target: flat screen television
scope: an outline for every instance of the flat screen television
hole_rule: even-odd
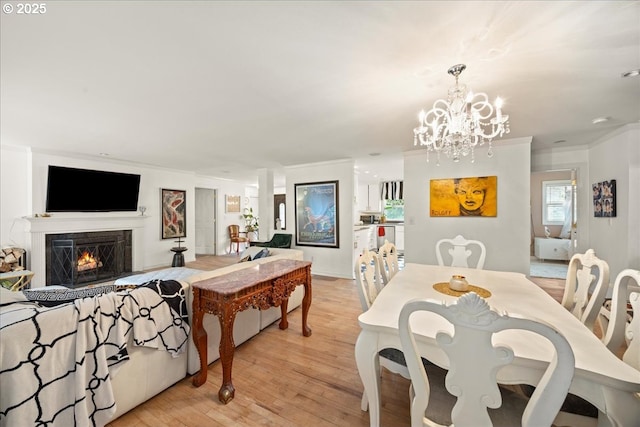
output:
[[[136,211],[138,202],[140,179],[141,175],[56,166],[50,165],[48,169],[46,212],[102,212],[125,211]]]

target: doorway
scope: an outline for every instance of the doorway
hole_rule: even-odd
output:
[[[201,255],[216,255],[217,229],[216,225],[217,219],[217,190],[211,189],[195,188],[195,236],[196,254]]]
[[[576,185],[577,169],[567,169],[563,170],[551,170],[531,173],[531,194],[530,203],[531,225],[530,276],[561,279],[565,279],[568,264],[577,247],[578,197]]]

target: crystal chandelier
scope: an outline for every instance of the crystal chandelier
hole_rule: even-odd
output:
[[[466,67],[463,63],[450,67],[448,73],[455,77],[455,86],[449,89],[447,100],[439,99],[433,104],[433,108],[427,112],[422,111],[419,116],[419,126],[414,129],[414,145],[427,146],[427,162],[429,158],[429,152],[436,151],[439,166],[440,153],[443,152],[456,163],[463,156],[471,155],[471,162],[474,162],[474,150],[476,146],[489,142],[488,157],[492,156],[492,139],[509,133],[508,115],[501,114],[502,100],[497,98],[494,105],[488,102],[488,96],[484,93],[474,93],[468,90],[464,84],[459,84],[459,76]]]

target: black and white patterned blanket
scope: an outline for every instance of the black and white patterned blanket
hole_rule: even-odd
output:
[[[110,381],[123,361],[128,359],[127,344],[131,338],[134,345],[166,350],[176,357],[186,349],[189,329],[184,290],[179,282],[158,280],[141,285],[131,290],[113,292],[52,307],[44,307],[31,303],[16,304],[0,316],[0,427],[104,426],[115,413],[115,402]]]

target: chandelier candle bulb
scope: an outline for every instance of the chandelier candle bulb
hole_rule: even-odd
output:
[[[495,104],[496,108],[496,117],[499,123],[500,122],[502,121],[502,115],[501,110],[502,104],[502,100],[499,96],[498,98],[497,96]]]

